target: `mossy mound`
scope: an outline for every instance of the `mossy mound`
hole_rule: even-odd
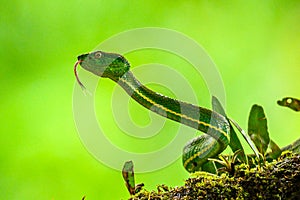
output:
[[[171,199],[176,200],[183,199],[187,200],[204,199],[283,199],[300,199],[300,155],[285,154],[277,161],[271,163],[267,163],[262,167],[258,167],[249,169],[244,165],[236,165],[234,174],[231,176],[225,172],[220,176],[212,175],[205,173],[194,174],[195,177],[187,179],[184,186],[180,187],[170,188],[164,185],[157,186],[158,191],[152,191],[142,190],[142,191],[129,199],[134,200],[154,200]]]

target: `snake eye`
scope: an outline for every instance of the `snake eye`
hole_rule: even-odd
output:
[[[94,56],[95,56],[96,59],[100,58],[102,56],[101,52],[96,52]]]

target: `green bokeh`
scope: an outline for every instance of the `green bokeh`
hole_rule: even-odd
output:
[[[72,69],[78,55],[91,50],[102,41],[115,34],[132,28],[149,27],[162,27],[177,30],[191,37],[203,46],[215,62],[222,76],[226,91],[227,113],[245,129],[251,105],[257,103],[263,106],[267,115],[270,135],[281,147],[299,138],[300,125],[300,114],[278,106],[275,101],[285,96],[300,97],[299,83],[300,51],[300,1],[232,1],[228,2],[194,1],[119,1],[26,1],[22,0],[10,1],[3,0],[0,9],[0,51],[1,65],[0,69],[1,121],[0,131],[1,135],[0,172],[0,199],[80,199],[85,195],[90,199],[125,199],[129,196],[120,172],[106,167],[93,158],[83,146],[77,133],[73,118],[72,107],[72,94],[75,81]],[[136,183],[144,182],[148,189],[153,189],[158,183],[165,183],[173,186],[183,184],[183,180],[188,177],[179,160],[174,164],[155,172],[144,174],[137,174]],[[207,89],[199,87],[199,101],[209,107],[209,95],[201,95]],[[131,55],[132,63],[144,63],[144,58]]]

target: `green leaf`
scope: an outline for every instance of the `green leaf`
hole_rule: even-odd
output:
[[[271,151],[272,152],[268,153],[268,157],[274,159],[276,159],[281,155],[282,151],[278,145],[272,140],[270,140],[269,147],[271,150]]]
[[[253,151],[257,158],[258,159],[260,159],[260,154],[257,149],[255,145],[250,138],[246,133],[234,120],[230,119],[231,123],[235,124],[234,125],[239,131],[242,135],[249,145],[250,147]]]
[[[123,167],[122,174],[126,184],[126,186],[130,194],[133,195],[135,194],[135,185],[134,172],[133,163],[132,161],[128,161],[126,162],[125,162]]]
[[[287,98],[284,98],[280,101],[279,99],[277,102],[278,105],[288,107],[293,110],[296,111],[300,111],[300,100],[290,97],[285,97]]]
[[[247,162],[247,159],[243,148],[239,139],[230,122],[229,121],[230,127],[230,141],[229,145],[233,152],[240,150],[241,152],[238,156],[239,159],[243,162]],[[227,116],[224,109],[223,109],[222,105],[218,99],[214,96],[212,96],[212,107],[214,111],[222,115],[227,118]]]
[[[253,105],[250,112],[248,123],[248,133],[258,150],[264,156],[269,145],[270,141],[267,125],[267,120],[262,107],[258,105]]]
[[[225,111],[222,106],[221,102],[219,101],[217,97],[213,96],[212,97],[212,105],[213,111],[214,111],[224,116],[225,117],[227,117]]]

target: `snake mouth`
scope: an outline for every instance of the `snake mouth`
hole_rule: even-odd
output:
[[[79,60],[75,63],[74,68],[74,73],[77,81],[80,86],[84,91],[85,89],[85,87],[80,80],[77,72],[77,66],[83,61],[81,59],[77,59]]]

